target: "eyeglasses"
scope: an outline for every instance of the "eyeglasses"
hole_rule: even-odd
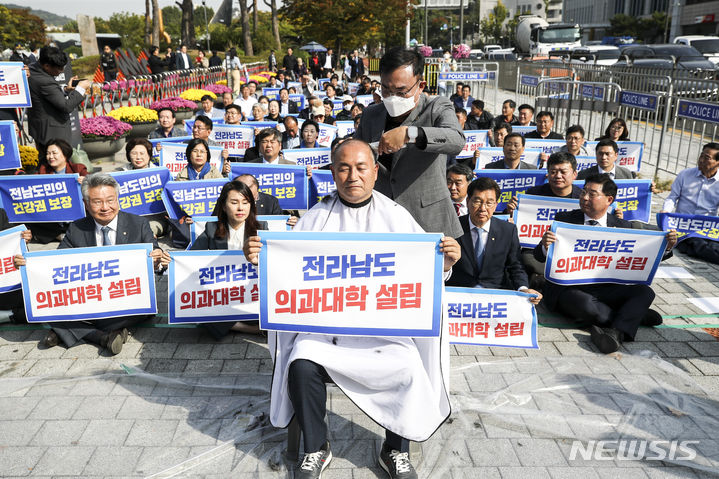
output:
[[[584,197],[587,196],[591,199],[595,199],[605,195],[604,194],[600,192],[593,191],[589,191],[582,189],[580,192],[580,197]]]
[[[204,131],[209,129],[201,126],[194,125],[192,129],[194,130],[192,131]]]
[[[117,203],[117,199],[115,198],[111,198],[105,201],[98,199],[96,199],[90,200],[90,204],[94,207],[100,207],[104,205],[113,206]]]
[[[473,207],[481,209],[483,208],[489,210],[493,208],[497,205],[497,201],[491,201],[485,202],[478,200],[473,199],[469,201],[471,202],[470,203]]]
[[[392,95],[405,98],[409,97],[411,92],[417,85],[422,79],[417,79],[417,81],[407,90],[403,92],[395,91],[391,91],[386,85],[382,85],[381,91],[381,95],[385,98]]]

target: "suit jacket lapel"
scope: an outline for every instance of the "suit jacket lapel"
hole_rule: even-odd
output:
[[[126,222],[126,216],[121,212],[118,213],[118,218],[116,236],[116,245],[123,244],[127,244],[127,232],[128,228]]]
[[[96,224],[93,218],[88,216],[87,219],[88,223],[88,227],[85,231],[86,242],[88,247],[91,246],[97,246],[97,240],[95,232]]]
[[[490,227],[485,246],[484,253],[483,269],[487,263],[487,259],[491,257],[494,252],[498,227],[493,227],[494,221],[502,221],[491,218],[490,221]]]

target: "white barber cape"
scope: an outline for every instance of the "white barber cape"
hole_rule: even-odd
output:
[[[288,391],[288,373],[291,362],[297,359],[306,359],[322,365],[334,382],[360,409],[381,426],[409,440],[422,441],[428,439],[450,414],[448,375],[449,356],[447,338],[363,337],[284,332],[269,332],[268,343],[274,362],[270,418],[275,427],[287,427],[294,414]],[[294,229],[300,231],[411,233],[423,231],[407,210],[375,190],[368,205],[357,208],[344,206],[335,192],[313,207],[299,220]]]

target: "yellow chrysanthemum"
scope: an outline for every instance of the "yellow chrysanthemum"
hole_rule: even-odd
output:
[[[212,92],[207,90],[201,89],[188,89],[180,94],[180,98],[191,101],[197,102],[201,101],[201,98],[206,95],[210,96],[214,99],[216,99],[216,95]]]
[[[108,113],[109,116],[121,121],[131,123],[146,123],[156,121],[158,120],[157,111],[139,106],[133,106],[131,107],[121,107]]]
[[[21,163],[23,168],[34,167],[38,167],[39,155],[37,149],[29,146],[19,145],[19,151],[21,159]]]
[[[219,81],[215,83],[219,85],[225,85],[226,87],[227,83],[227,80],[226,79],[224,80],[219,80]]]
[[[259,75],[251,75],[250,78],[251,81],[254,81],[258,83],[264,83],[268,82],[268,79],[266,77]]]

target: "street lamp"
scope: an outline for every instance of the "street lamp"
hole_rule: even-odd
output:
[[[206,39],[208,54],[210,50],[210,39],[209,24],[207,18],[207,12],[206,1],[202,0],[202,3],[205,20],[206,26],[206,33],[207,37]]]

